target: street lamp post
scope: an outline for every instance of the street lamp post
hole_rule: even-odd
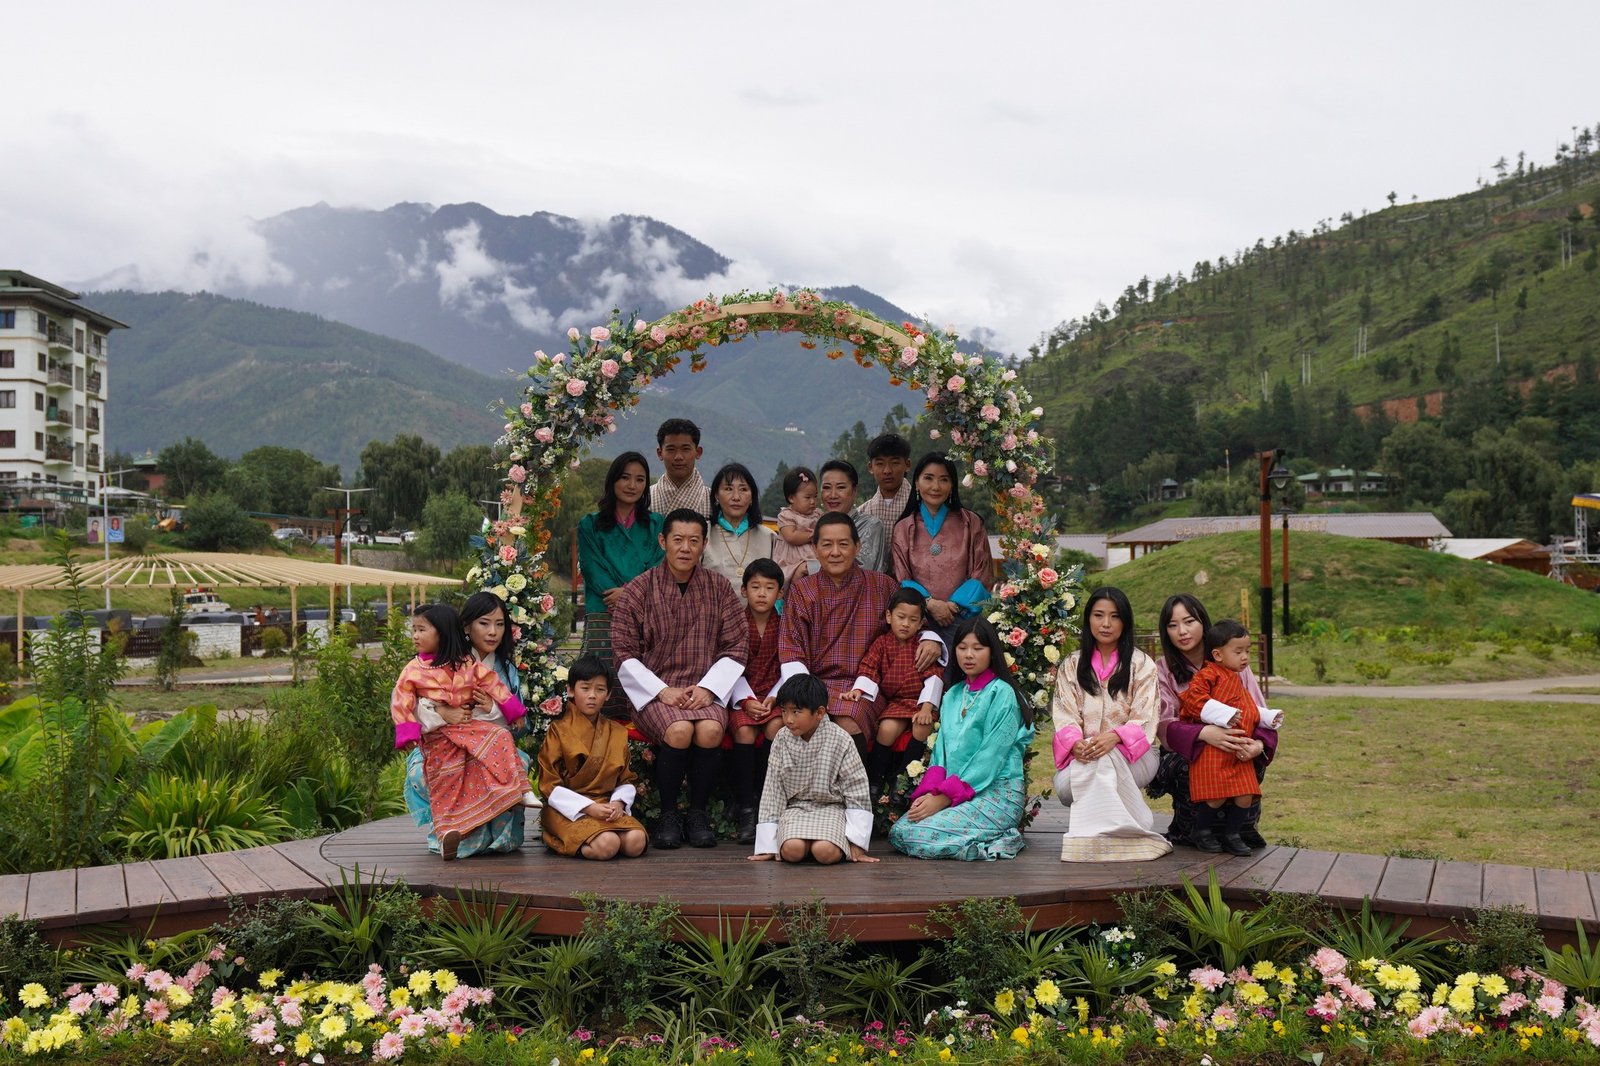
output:
[[[1285,637],[1293,633],[1290,609],[1289,521],[1293,509],[1285,504],[1279,507],[1278,512],[1281,518],[1282,574],[1282,626]]]
[[[348,517],[357,512],[350,506],[351,497],[357,493],[375,491],[373,487],[359,488],[347,488],[340,486],[322,486],[323,490],[345,493],[345,505],[341,508],[336,508],[336,516],[334,541],[335,565],[343,564],[344,524]],[[345,588],[346,596],[346,607],[351,606],[351,592],[348,584]],[[330,628],[333,623],[330,618]]]
[[[102,473],[102,524],[101,535],[104,561],[109,565],[109,500],[108,491],[110,478],[130,472],[135,468],[125,468]],[[109,585],[109,572],[103,577],[104,585],[104,607],[108,612],[111,608],[111,597]],[[20,630],[21,624],[20,618],[18,624]]]
[[[1264,670],[1270,679],[1273,669],[1273,651],[1271,547],[1272,492],[1274,488],[1284,489],[1291,475],[1281,464],[1286,451],[1280,448],[1261,452],[1257,455],[1260,462],[1259,490],[1260,496],[1260,581],[1259,598],[1261,614]]]

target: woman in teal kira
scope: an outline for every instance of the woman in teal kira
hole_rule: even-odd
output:
[[[993,625],[980,615],[962,620],[956,627],[937,733],[927,768],[912,796],[911,809],[890,827],[889,840],[896,849],[918,858],[998,859],[1015,857],[1025,845],[1019,826],[1027,798],[1023,755],[1033,738],[1031,714],[1005,660],[1004,648]]]
[[[642,453],[630,451],[618,456],[609,467],[597,511],[580,518],[577,531],[580,570],[585,592],[584,642],[581,654],[596,655],[614,675],[616,664],[611,650],[609,609],[630,580],[660,563],[664,554],[661,546],[662,516],[649,510],[649,466]],[[630,716],[620,686],[613,688],[604,710],[608,717],[625,719]]]

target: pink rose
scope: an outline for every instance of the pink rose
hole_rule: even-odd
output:
[[[562,709],[562,699],[558,696],[552,696],[539,704],[540,711],[548,716],[555,716],[560,714]]]
[[[1026,486],[1021,484],[1017,484],[1012,486],[1008,491],[1013,498],[1020,499],[1026,498],[1028,494],[1028,490]]]
[[[575,457],[569,465],[571,469],[575,469],[579,468],[581,464],[581,460]]]
[[[1059,578],[1058,572],[1049,567],[1044,567],[1039,572],[1039,580],[1042,587],[1046,589],[1050,588],[1056,583]]]
[[[598,343],[602,343],[609,340],[611,335],[610,331],[607,327],[599,326],[595,326],[589,332],[589,337],[592,342]]]
[[[939,393],[937,386],[930,386],[926,392],[927,399],[931,401],[936,399]]]
[[[566,355],[563,353],[558,353],[551,360],[554,365],[564,365],[566,360]]]
[[[1018,440],[1014,434],[1006,434],[1001,443],[1002,450],[1009,451],[1014,450],[1018,444]]]
[[[913,343],[915,347],[920,348],[924,346],[927,338],[923,335],[920,334],[913,338]]]
[[[542,595],[538,603],[539,609],[543,612],[548,613],[554,610],[555,604],[554,596],[547,593]]]
[[[1012,628],[1007,634],[1005,638],[1008,644],[1014,647],[1019,647],[1026,641],[1026,634],[1021,628]]]
[[[579,331],[575,326],[567,331],[567,336],[570,341],[575,341],[579,339],[580,335]]]
[[[958,445],[962,443],[963,437],[959,429],[951,429],[950,434],[950,438],[953,443]]]
[[[658,345],[664,343],[667,338],[666,330],[661,326],[652,326],[649,332],[650,337],[653,342]]]
[[[552,442],[554,437],[553,429],[549,427],[540,427],[535,431],[534,436],[537,441],[543,444],[548,444]]]
[[[965,378],[959,375],[954,375],[949,378],[946,384],[947,389],[952,392],[961,392],[964,388],[966,384]]]
[[[647,330],[648,324],[644,319],[636,319],[633,324],[632,328],[632,332],[637,333]]]
[[[536,361],[545,361],[549,358],[543,350],[535,350],[534,356]]]
[[[1029,429],[1027,436],[1028,443],[1036,443],[1039,439],[1039,434],[1037,430]]]
[[[507,475],[510,480],[519,484],[526,481],[527,473],[526,468],[520,465],[513,465],[509,470]]]
[[[517,555],[517,548],[512,545],[504,545],[498,551],[498,555],[501,561],[508,564],[515,562]]]
[[[999,408],[992,404],[984,404],[980,411],[980,416],[982,420],[992,423],[999,420],[1001,413]]]
[[[1011,473],[1015,473],[1018,468],[1016,462],[1008,459],[1005,464],[1006,470]]]
[[[1008,369],[1002,374],[1002,380],[1005,382],[1010,382],[1015,380],[1017,376],[1016,371]]]
[[[930,439],[939,439],[942,435],[940,430],[932,429],[928,431]]]
[[[973,474],[979,477],[986,477],[988,474],[988,465],[982,460],[975,460],[973,464]]]
[[[532,417],[533,413],[533,407],[531,403],[524,402],[519,409],[523,417],[526,418]]]
[[[513,641],[521,641],[523,634],[521,627],[514,624],[512,628]]]
[[[607,434],[613,434],[617,432],[618,428],[614,422],[608,421],[606,424]]]
[[[622,357],[622,362],[626,364],[631,364],[633,360],[633,353],[630,351],[625,351]]]
[[[600,369],[602,377],[608,380],[615,378],[621,368],[616,360],[607,359],[602,362]]]
[[[918,359],[919,354],[916,348],[909,346],[901,350],[900,357],[900,362],[904,365],[908,366],[915,365]]]
[[[587,384],[584,380],[577,378],[571,378],[566,383],[566,391],[569,395],[574,397],[581,396],[586,390]]]
[[[1017,586],[1010,583],[1003,585],[999,593],[1001,599],[1014,597],[1018,594],[1019,590]]]

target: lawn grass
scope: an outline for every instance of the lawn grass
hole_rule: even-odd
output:
[[[1287,714],[1278,755],[1265,780],[1261,831],[1269,842],[1317,849],[1600,871],[1600,748],[1586,742],[1597,708],[1592,704],[1468,701],[1448,705],[1426,701],[1347,698],[1284,699],[1271,700]],[[1048,791],[1053,770],[1048,727],[1040,728],[1029,769],[1031,795]],[[1170,812],[1169,799],[1151,800],[1154,811]]]
[[[1534,690],[1535,694],[1564,695],[1600,695],[1600,686],[1583,686],[1555,686]]]
[[[119,708],[143,721],[170,716],[192,706],[212,704],[222,713],[242,710],[253,711],[266,709],[268,698],[289,686],[277,684],[183,685],[180,674],[179,686],[168,692],[152,685],[121,686],[117,689],[116,698]]]
[[[1274,650],[1274,674],[1296,685],[1338,684],[1405,685],[1499,681],[1544,677],[1559,677],[1600,672],[1600,645],[1586,640],[1552,645],[1536,641],[1523,642],[1509,637],[1501,641],[1463,641],[1440,635],[1422,635],[1419,640],[1391,643],[1382,639],[1277,641]],[[1325,675],[1317,677],[1316,658],[1322,657]],[[1374,676],[1387,669],[1386,676]]]

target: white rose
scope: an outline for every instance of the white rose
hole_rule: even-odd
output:
[[[920,760],[914,760],[905,767],[905,772],[910,776],[914,778],[919,777],[925,772],[926,768],[925,764]]]
[[[1061,653],[1055,645],[1051,644],[1044,647],[1044,656],[1050,663],[1055,664],[1060,661]]]
[[[501,584],[488,588],[487,591],[504,601],[509,598],[509,591],[506,585]]]
[[[525,526],[517,525],[509,528],[509,533],[515,537],[521,537],[525,536],[527,531]]]
[[[1004,614],[1000,611],[993,611],[987,617],[988,621],[994,624],[998,624],[1004,620]]]
[[[567,681],[569,671],[566,666],[559,666],[551,673],[555,680],[563,683]]]

